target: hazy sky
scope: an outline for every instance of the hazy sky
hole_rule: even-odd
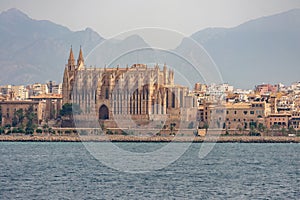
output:
[[[88,0],[84,1],[80,0],[77,1],[65,0],[0,0],[0,11],[6,10],[13,7],[17,8],[28,14],[31,18],[38,19],[47,19],[59,24],[66,26],[72,30],[81,30],[90,27],[106,38],[110,37],[124,31],[142,27],[160,27],[178,31],[188,35],[207,27],[232,27],[252,19],[277,13],[295,8],[300,8],[300,0],[184,0],[118,0]]]

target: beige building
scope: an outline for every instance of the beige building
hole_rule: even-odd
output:
[[[17,100],[23,100],[28,99],[29,95],[29,93],[27,89],[24,85],[19,85],[21,86],[13,86],[11,87],[13,92],[14,92],[14,98]]]
[[[203,123],[208,123],[209,127],[222,129],[233,130],[249,130],[251,126],[257,127],[260,123],[265,125],[265,118],[271,111],[269,104],[265,102],[251,102],[249,103],[226,103],[218,105],[210,103],[204,103],[200,108],[198,112],[198,119],[200,119],[200,126],[203,126]]]
[[[28,110],[30,106],[33,106],[33,111],[36,115],[37,117],[37,121],[33,122],[37,124],[38,122],[42,120],[42,108],[40,103],[38,102],[32,101],[28,101],[22,100],[24,101],[1,101],[0,103],[2,118],[2,124],[0,125],[4,126],[8,124],[12,125],[12,122],[16,112],[17,111],[21,109],[23,110],[23,113],[25,116],[26,110]]]
[[[174,84],[174,71],[168,70],[166,64],[161,71],[158,65],[151,67],[144,64],[135,64],[130,67],[118,68],[87,68],[84,64],[83,54],[81,48],[76,65],[73,53],[71,48],[67,66],[65,67],[62,90],[63,104],[68,103],[77,103],[83,111],[80,117],[83,119],[93,116],[109,126],[117,126],[114,122],[126,121],[126,119],[134,120],[139,124],[146,124],[153,120],[182,121],[188,122],[196,119],[196,98],[190,94],[187,87]]]
[[[268,129],[281,128],[286,128],[286,130],[289,126],[289,119],[290,119],[292,115],[287,113],[279,113],[275,114],[270,114],[270,115],[266,117],[266,124]]]
[[[43,95],[33,96],[29,98],[32,99],[30,100],[41,103],[40,104],[41,111],[40,116],[41,114],[40,119],[43,120],[38,123],[45,122],[55,119],[59,116],[59,112],[62,107],[62,95],[60,94],[41,94]]]
[[[289,123],[290,127],[291,127],[298,131],[299,129],[300,131],[300,111],[295,111],[291,113],[293,114],[292,115],[289,121]]]

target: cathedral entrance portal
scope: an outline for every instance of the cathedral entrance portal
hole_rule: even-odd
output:
[[[109,119],[109,111],[107,106],[106,105],[102,105],[99,109],[99,118],[100,120],[104,120]]]

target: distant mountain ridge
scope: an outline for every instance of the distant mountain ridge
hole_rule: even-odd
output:
[[[259,84],[263,82],[276,83],[282,82],[286,84],[299,80],[300,68],[300,9],[295,9],[290,11],[249,21],[233,28],[210,28],[194,33],[191,37],[200,43],[206,49],[218,66],[223,77],[224,81],[239,87],[248,88],[252,88],[255,84]],[[189,48],[182,43],[183,48]]]
[[[80,45],[88,52],[104,39],[97,33],[89,28],[82,31],[74,32],[65,27],[46,20],[35,20],[28,17],[27,15],[16,9],[10,9],[0,14],[0,63],[1,69],[0,80],[0,84],[26,84],[36,82],[44,82],[47,80],[61,81],[62,80],[61,76],[69,53],[70,46],[73,45],[74,52],[78,52]]]
[[[207,51],[219,67],[222,76],[224,81],[237,87],[248,88],[253,88],[255,84],[264,82],[275,83],[282,82],[286,84],[299,80],[300,66],[300,9],[296,9],[290,11],[249,21],[233,28],[210,28],[194,33],[191,37],[202,45]],[[97,55],[101,55],[100,64],[91,58],[89,64],[100,66],[106,64],[108,60],[116,56],[130,45],[134,47],[145,47],[149,46],[140,36],[134,36],[127,38],[122,41],[108,41],[90,28],[80,31],[73,32],[66,27],[56,24],[46,20],[35,20],[30,18],[22,12],[16,9],[10,9],[0,14],[0,85],[7,84],[26,84],[36,82],[44,82],[48,80],[61,81],[65,63],[68,57],[70,46],[73,45],[73,51],[77,60],[77,55],[80,45],[82,46],[85,56],[100,43],[106,41],[105,45],[111,45],[108,51],[100,50]],[[173,50],[188,55],[191,45],[184,39],[178,48]],[[129,57],[128,64],[138,59],[133,56]],[[139,62],[143,62],[145,55],[141,54]],[[169,64],[176,65],[176,60]],[[123,58],[125,63],[127,58]],[[96,57],[94,59],[100,59]]]

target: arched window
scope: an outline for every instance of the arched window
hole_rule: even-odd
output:
[[[104,120],[109,119],[109,111],[107,106],[106,105],[102,105],[99,109],[99,118],[100,120]]]

